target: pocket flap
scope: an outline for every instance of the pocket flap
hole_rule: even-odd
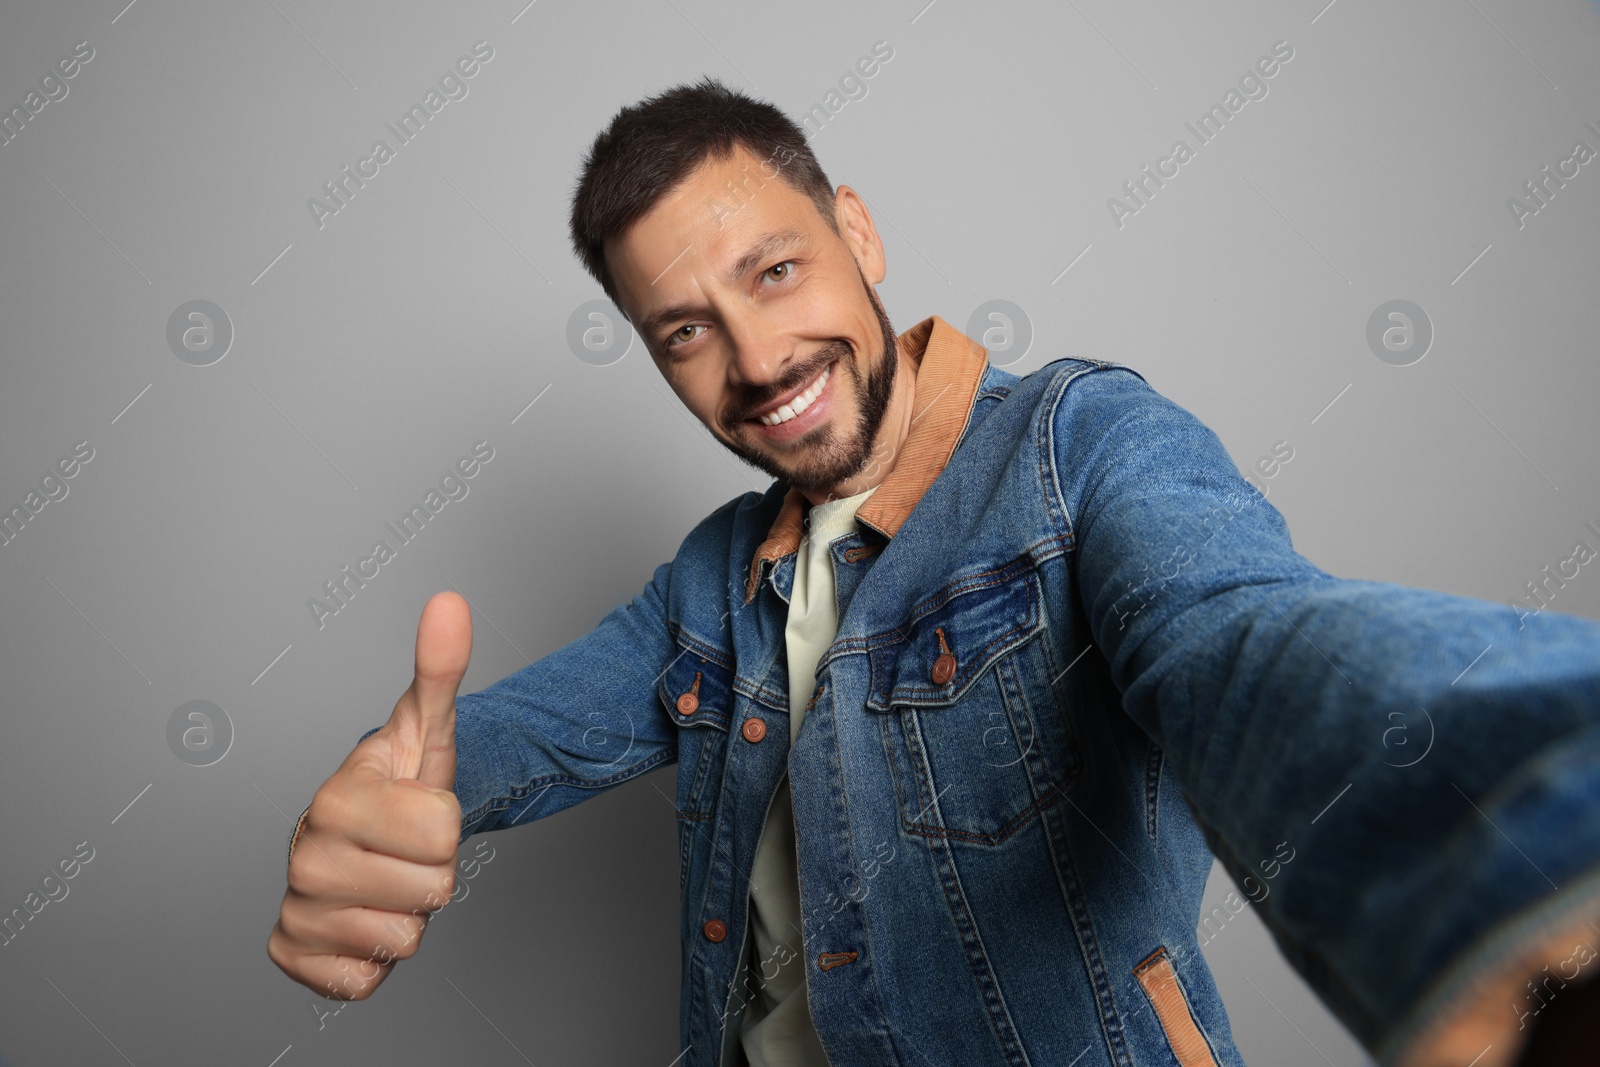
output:
[[[658,694],[668,713],[680,727],[710,726],[726,731],[729,727],[733,706],[733,675],[730,669],[691,645],[680,635],[677,652],[661,674],[658,684]]]
[[[996,660],[1026,642],[1044,627],[1037,573],[1023,561],[1017,565],[954,582],[914,608],[910,623],[899,630],[903,637],[870,652],[871,683],[865,706],[875,712],[888,712],[895,705],[932,708],[953,705]]]

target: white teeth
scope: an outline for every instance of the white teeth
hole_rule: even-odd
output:
[[[759,417],[762,423],[769,426],[780,425],[805,411],[820,394],[826,385],[831,371],[830,367],[824,370],[810,388],[773,412]]]

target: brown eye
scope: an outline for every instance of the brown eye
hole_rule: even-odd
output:
[[[787,261],[774,265],[767,270],[767,275],[775,280],[782,280],[788,276],[792,265]],[[772,273],[776,271],[783,272],[777,276]]]
[[[676,342],[688,342],[694,340],[698,334],[690,333],[686,335],[686,331],[692,331],[704,329],[704,327],[697,324],[687,324],[666,336],[664,347],[669,348],[679,347]]]

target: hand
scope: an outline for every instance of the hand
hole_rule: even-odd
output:
[[[460,804],[453,791],[456,764],[455,697],[470,660],[472,637],[470,608],[460,595],[443,591],[428,600],[418,625],[413,684],[399,699],[388,722],[356,747],[314,796],[292,850],[281,914],[268,940],[268,955],[288,976],[329,998],[363,1000],[392,972],[394,961],[414,955],[430,915],[449,901],[454,888],[454,867],[460,836]]]
[[[1477,975],[1452,1004],[1445,1006],[1394,1060],[1401,1067],[1556,1067],[1593,1061],[1592,1052],[1600,1027],[1594,1023],[1600,1002],[1600,980],[1596,976],[1595,901],[1582,912],[1526,938],[1503,956],[1497,965]]]

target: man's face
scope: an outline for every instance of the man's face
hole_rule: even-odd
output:
[[[740,147],[726,160],[709,159],[605,249],[621,302],[677,397],[736,455],[775,478],[821,496],[862,470],[871,455],[894,391],[899,356],[895,334],[871,285],[883,279],[883,249],[862,201],[849,187],[840,187],[835,203],[842,233],[834,234],[810,200],[777,177],[782,156],[764,161]]]

